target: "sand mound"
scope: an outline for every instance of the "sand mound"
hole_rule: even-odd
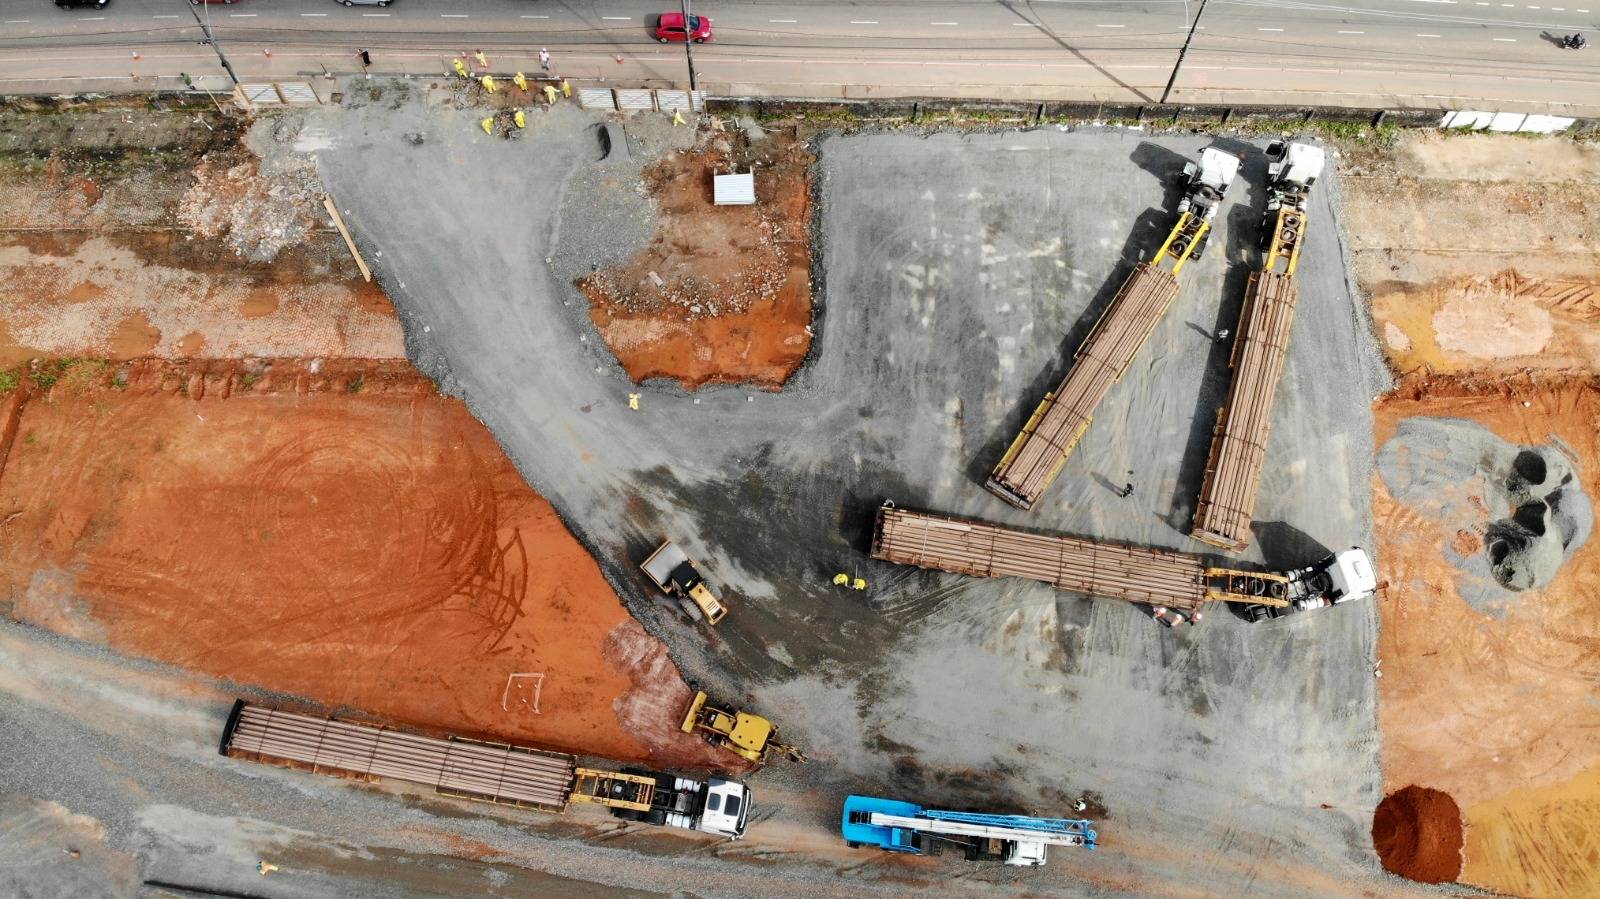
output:
[[[1402,877],[1426,883],[1442,883],[1454,881],[1461,871],[1464,834],[1460,811],[1453,797],[1441,791],[1412,785],[1389,795],[1380,803],[1374,813],[1372,831],[1373,844],[1385,869]]]

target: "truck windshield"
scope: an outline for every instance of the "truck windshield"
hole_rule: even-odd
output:
[[[723,813],[731,817],[737,817],[741,806],[741,801],[739,796],[731,795],[727,797]],[[711,800],[715,802],[716,796]]]

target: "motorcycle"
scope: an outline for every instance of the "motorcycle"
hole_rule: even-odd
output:
[[[1563,36],[1561,46],[1566,49],[1583,49],[1588,45],[1586,40],[1580,33],[1571,35]]]

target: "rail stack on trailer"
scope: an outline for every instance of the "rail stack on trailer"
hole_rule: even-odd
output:
[[[1219,411],[1192,530],[1195,538],[1233,553],[1249,546],[1253,517],[1264,463],[1277,387],[1284,371],[1298,293],[1295,274],[1306,229],[1308,192],[1323,169],[1323,150],[1310,144],[1277,142],[1269,147],[1268,205],[1266,215],[1267,252],[1262,269],[1251,274],[1238,324],[1231,359],[1233,376],[1225,406]]]
[[[1189,260],[1199,258],[1208,239],[1211,223],[1238,170],[1239,158],[1215,148],[1203,150],[1200,165],[1186,165],[1187,191],[1179,206],[1179,218],[1153,259],[1138,264],[1075,353],[1073,366],[1056,390],[1046,394],[993,471],[986,485],[991,492],[1018,508],[1029,510],[1053,481],[1087,429],[1097,409],[1127,369],[1179,292],[1178,275]]]

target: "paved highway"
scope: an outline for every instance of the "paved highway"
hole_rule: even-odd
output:
[[[933,95],[1152,102],[1160,97],[1189,28],[1201,17],[1172,99],[1176,102],[1259,102],[1421,106],[1600,114],[1600,49],[1567,52],[1554,43],[1558,35],[1600,28],[1600,0],[1561,0],[1568,6],[1492,0],[1352,0],[1342,3],[1289,0],[1206,0],[1146,0],[1042,0],[1008,3],[985,0],[866,0],[855,2],[781,0],[705,1],[694,10],[714,19],[715,41],[695,48],[701,86],[715,93],[869,97]],[[46,81],[63,92],[101,86],[106,77],[168,83],[180,73],[222,74],[201,27],[208,26],[241,79],[353,70],[357,47],[371,50],[375,72],[444,72],[450,55],[482,47],[496,69],[537,69],[533,54],[549,46],[558,72],[576,79],[663,86],[687,80],[681,47],[657,45],[648,33],[665,0],[456,0],[450,3],[398,0],[391,7],[344,7],[330,0],[251,0],[195,7],[184,0],[114,0],[103,10],[60,10],[42,0],[0,4],[0,92],[38,88]]]

